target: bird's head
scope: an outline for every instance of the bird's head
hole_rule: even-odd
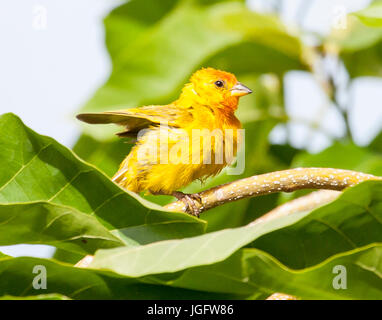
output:
[[[223,108],[228,108],[234,110],[237,108],[238,103],[238,99],[242,96],[252,93],[250,89],[238,81],[233,74],[211,68],[204,68],[195,72],[192,76],[188,85],[186,85],[185,90],[189,92],[188,96],[194,95],[194,99],[200,103],[214,107]]]

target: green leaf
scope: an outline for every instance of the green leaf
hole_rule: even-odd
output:
[[[0,204],[0,245],[9,245],[26,243],[35,244],[47,244],[81,254],[92,253],[101,248],[109,248],[122,246],[123,242],[113,235],[101,224],[93,217],[87,214],[82,213],[72,208],[52,204],[45,202],[33,202],[35,203],[13,204]]]
[[[107,177],[92,166],[80,160],[69,150],[52,139],[39,135],[28,128],[15,116],[11,114],[6,114],[0,117],[0,149],[4,151],[0,155],[0,166],[8,169],[0,171],[0,203],[6,204],[23,203],[27,204],[38,201],[43,201],[51,204],[62,205],[73,209],[73,216],[77,215],[84,221],[84,214],[80,217],[76,212],[81,212],[95,218],[109,230],[124,228],[125,237],[129,237],[129,228],[133,227],[131,234],[135,232],[135,227],[149,227],[151,233],[158,229],[157,239],[166,239],[179,236],[179,232],[171,232],[173,223],[183,231],[182,237],[203,233],[205,226],[205,222],[185,214],[164,212],[162,208],[141,198],[135,194],[123,191]],[[20,212],[20,220],[28,218]],[[42,220],[44,212],[36,213]],[[169,232],[162,231],[169,226]],[[137,243],[132,238],[129,243]],[[95,219],[87,219],[89,223]]]
[[[63,295],[52,293],[54,294],[43,294],[31,296],[25,296],[21,297],[6,295],[0,297],[0,300],[70,300],[69,298]]]
[[[294,295],[302,299],[379,299],[382,293],[381,272],[382,244],[373,244],[337,255],[311,268],[300,270],[292,270],[283,265],[268,254],[256,249],[242,249],[221,262],[188,269],[182,272],[162,274],[140,278],[131,278],[100,270],[78,268],[50,260],[27,257],[0,259],[0,295],[14,298],[19,297],[30,299],[40,294],[41,290],[34,289],[32,285],[33,279],[37,275],[31,272],[37,264],[46,268],[48,286],[41,298],[58,297],[64,296],[73,299],[245,299],[263,299],[275,292],[281,292]],[[336,290],[333,286],[335,274],[333,269],[337,266],[343,266],[346,270],[347,290]]]
[[[11,257],[1,252],[0,253],[0,260],[2,258],[9,257]]]
[[[131,277],[140,277],[146,275],[180,271],[192,267],[220,262],[227,258],[237,250],[251,242],[255,239],[267,233],[294,223],[302,216],[300,214],[281,218],[276,221],[266,222],[263,224],[248,225],[243,227],[232,229],[226,229],[195,237],[177,240],[162,241],[129,249],[125,248],[106,249],[97,251],[90,266],[92,268],[111,270],[119,274]]]
[[[80,136],[73,148],[73,152],[77,154],[83,160],[94,165],[110,177],[114,176],[123,160],[130,151],[132,146],[132,143],[127,143],[122,139],[115,137],[109,140],[98,140],[88,135],[84,134]]]
[[[218,231],[187,239],[156,242],[152,244],[130,248],[124,247],[97,251],[91,267],[110,270],[126,276],[136,277],[145,275],[179,271],[192,267],[220,262],[227,258],[240,248],[254,241],[253,245],[273,254],[276,258],[293,267],[301,268],[315,264],[335,254],[363,246],[375,242],[382,242],[382,181],[369,181],[347,190],[338,199],[327,205],[310,212],[300,212],[261,223],[250,224],[243,227]]]
[[[106,35],[106,42],[113,61],[113,71],[108,81],[87,104],[84,110],[105,110],[123,106],[128,107],[150,104],[165,104],[173,100],[179,95],[180,89],[194,71],[202,66],[210,65],[241,73],[258,72],[269,72],[282,73],[287,70],[305,68],[301,58],[302,46],[300,40],[289,33],[284,25],[274,16],[262,15],[249,11],[243,2],[235,1],[205,2],[203,6],[197,1],[192,0],[159,2],[154,0],[139,1],[135,0],[127,3],[116,9],[105,19]]]
[[[147,0],[132,0],[113,10],[109,16],[105,18],[106,45],[112,59],[116,59],[122,51],[133,42],[137,40],[137,37],[143,36],[146,31],[154,26],[178,5],[180,1],[176,0],[163,0],[159,1]]]
[[[58,261],[65,262],[71,264],[75,264],[85,257],[85,255],[72,252],[73,251],[68,251],[57,247],[52,257],[54,259]]]
[[[375,2],[368,7],[366,8],[353,13],[356,16],[365,24],[369,26],[376,27],[382,27],[382,2]]]
[[[35,266],[43,266],[46,268],[47,282],[47,287],[44,291],[45,298],[62,295],[72,299],[213,299],[233,299],[243,298],[243,296],[232,294],[221,294],[176,288],[163,285],[157,285],[151,284],[146,281],[119,276],[113,273],[79,268],[52,260],[27,257],[14,258],[8,257],[0,259],[0,296],[13,297],[11,298],[19,297],[30,299],[37,295],[41,294],[41,290],[34,289],[32,283],[37,274],[32,272]]]
[[[312,299],[380,299],[382,292],[382,282],[381,278],[382,266],[380,262],[382,257],[382,247],[379,243],[336,255],[314,267],[301,270],[293,270],[286,267],[269,255],[257,249],[244,249],[240,250],[223,262],[215,264],[192,268],[172,276],[168,275],[164,277],[160,275],[153,277],[158,284],[166,284],[176,287],[195,289],[220,293],[239,293],[243,295],[247,295],[247,299],[264,299],[277,291],[292,295],[303,300]],[[339,275],[346,278],[346,289],[337,289],[332,285],[341,282],[334,278]]]

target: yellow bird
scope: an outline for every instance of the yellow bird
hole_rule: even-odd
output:
[[[200,201],[199,196],[186,194],[176,191],[197,179],[202,181],[217,174],[226,166],[232,163],[233,159],[237,152],[239,137],[238,131],[241,127],[240,121],[235,117],[234,113],[238,106],[239,98],[252,92],[249,88],[239,82],[233,74],[211,68],[203,68],[193,74],[189,82],[183,88],[179,99],[167,105],[147,106],[136,108],[98,113],[84,113],[77,116],[79,120],[92,124],[114,123],[124,127],[124,131],[117,134],[121,137],[132,137],[137,139],[136,144],[122,163],[113,180],[125,189],[135,192],[147,191],[155,195],[171,195],[183,201],[190,212],[199,217],[194,201]]]

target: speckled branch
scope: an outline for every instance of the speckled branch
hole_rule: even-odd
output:
[[[199,193],[202,204],[195,203],[198,207],[199,211],[202,212],[223,204],[241,199],[279,192],[291,192],[303,189],[323,189],[340,191],[364,181],[371,180],[382,180],[382,177],[379,177],[354,171],[328,168],[298,168],[274,172],[250,177],[215,187]],[[183,201],[177,201],[165,206],[166,210],[185,212],[186,207]]]

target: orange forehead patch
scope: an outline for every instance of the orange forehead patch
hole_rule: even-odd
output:
[[[191,82],[207,82],[211,81],[222,80],[228,83],[230,83],[235,84],[237,81],[236,76],[231,73],[211,68],[204,68],[197,71],[193,74],[191,78]]]

